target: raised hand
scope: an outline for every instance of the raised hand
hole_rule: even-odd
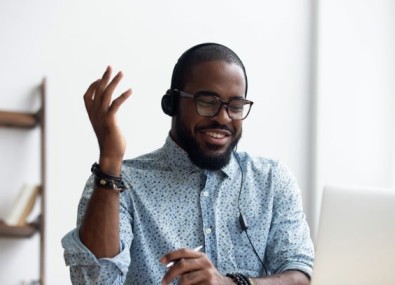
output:
[[[129,89],[124,92],[118,97],[113,100],[113,93],[123,76],[122,72],[118,72],[110,82],[112,69],[109,65],[101,78],[92,83],[87,90],[84,96],[85,105],[91,124],[94,130],[99,144],[100,154],[99,164],[102,171],[111,175],[119,176],[123,158],[126,147],[126,141],[117,123],[117,119],[116,114],[119,108],[132,93],[131,89]]]

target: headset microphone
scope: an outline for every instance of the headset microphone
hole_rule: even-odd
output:
[[[247,221],[244,216],[240,213],[239,218],[240,225],[243,231],[247,231],[249,226],[248,225]]]
[[[249,225],[248,224],[246,217],[242,214],[240,206],[240,198],[243,186],[244,180],[244,172],[238,155],[235,148],[233,152],[241,172],[241,181],[239,193],[238,198],[239,219],[239,221],[242,231],[245,233],[248,240],[256,256],[261,264],[266,276],[269,276],[270,274],[265,265],[264,266],[264,262],[258,253],[256,249],[253,244],[248,232]]]

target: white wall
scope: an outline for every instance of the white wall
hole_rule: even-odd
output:
[[[120,91],[132,86],[134,93],[119,114],[120,123],[128,140],[127,156],[131,157],[162,146],[171,122],[160,110],[160,98],[169,86],[172,68],[182,52],[196,43],[214,41],[228,45],[240,55],[246,65],[249,78],[249,99],[256,102],[246,123],[244,137],[239,148],[285,161],[297,177],[303,190],[307,190],[309,151],[308,131],[309,107],[309,1],[296,0],[270,1],[142,1],[54,1],[46,0],[28,1],[0,1],[0,80],[2,88],[0,95],[0,108],[29,110],[32,106],[29,94],[45,75],[48,82],[48,145],[47,253],[47,284],[70,284],[68,270],[64,264],[60,238],[75,225],[77,203],[91,166],[98,156],[98,148],[84,109],[82,96],[90,82],[99,77],[108,64],[126,73]],[[38,151],[32,133],[26,136],[10,130],[1,130],[1,140],[13,155],[10,163],[0,163],[0,173],[5,181],[0,184],[0,210],[6,207],[13,189],[18,189],[22,180],[38,179],[37,175],[28,171],[35,169],[36,164],[30,161]],[[0,284],[19,285],[22,279],[37,278],[35,240],[19,241],[0,239]],[[28,163],[21,168],[20,164],[26,159]]]
[[[316,144],[317,142],[315,189],[314,226],[316,225],[320,206],[321,191],[324,185],[344,185],[382,187],[395,187],[395,69],[395,2],[390,0],[320,0],[318,6],[317,51],[316,80],[317,115]]]

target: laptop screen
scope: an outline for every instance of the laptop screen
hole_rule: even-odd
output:
[[[312,285],[371,285],[375,284],[386,285],[395,285],[395,189],[344,187],[328,186],[324,188],[316,249],[316,256],[313,270]]]

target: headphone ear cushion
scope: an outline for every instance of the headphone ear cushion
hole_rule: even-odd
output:
[[[162,109],[164,113],[170,116],[173,116],[174,114],[174,103],[173,96],[170,95],[168,91],[165,95],[163,95],[161,102]]]

